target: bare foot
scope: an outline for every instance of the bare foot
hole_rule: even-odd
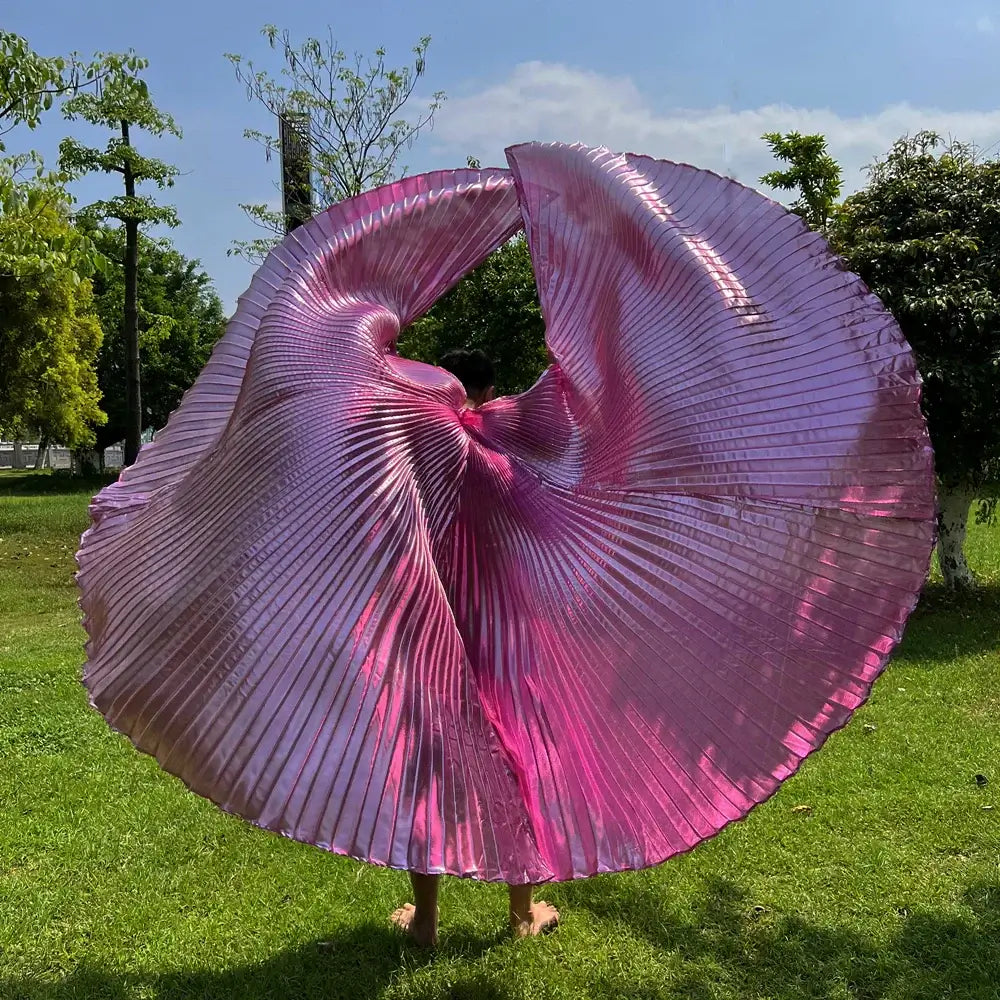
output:
[[[393,912],[391,918],[394,925],[407,934],[419,945],[423,947],[434,947],[437,943],[437,925],[436,914],[433,922],[417,918],[416,907],[408,902]]]
[[[555,929],[559,921],[559,911],[553,906],[542,900],[537,900],[531,903],[530,919],[518,921],[512,913],[511,920],[512,929],[516,937],[524,937],[535,936]]]

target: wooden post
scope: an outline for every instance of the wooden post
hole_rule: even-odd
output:
[[[279,117],[283,207],[286,234],[310,218],[312,214],[312,195],[311,164],[309,140],[310,120],[308,113],[302,112],[286,111]]]

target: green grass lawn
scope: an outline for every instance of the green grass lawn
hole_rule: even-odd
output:
[[[442,944],[434,955],[410,947],[390,930],[386,916],[407,894],[406,878],[271,836],[221,813],[141,756],[89,709],[79,680],[83,636],[75,600],[73,552],[86,521],[86,498],[97,488],[54,476],[5,473],[0,485],[0,998],[483,998],[873,998],[1000,998],[1000,529],[971,528],[970,560],[987,585],[975,599],[951,600],[932,579],[903,644],[868,704],[769,802],[707,844],[654,870],[550,887],[543,894],[563,910],[564,926],[545,939],[514,943],[504,933],[503,889],[448,879],[442,893]]]

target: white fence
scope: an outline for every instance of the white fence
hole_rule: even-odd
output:
[[[38,455],[38,443],[0,441],[0,469],[30,469],[35,467]],[[61,446],[51,445],[46,448],[41,467],[55,469],[73,469],[72,450]],[[104,462],[107,469],[120,468],[122,463],[122,445],[113,445],[104,450]]]

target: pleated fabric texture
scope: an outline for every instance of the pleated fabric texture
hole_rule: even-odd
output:
[[[166,427],[120,480],[97,496],[77,560],[89,643],[85,680],[93,703],[116,728],[200,794],[260,827],[377,864],[524,884],[649,866],[696,845],[767,798],[863,701],[898,640],[925,576],[933,543],[934,477],[913,358],[892,318],[795,215],[737,183],[689,166],[577,146],[528,144],[508,151],[511,170],[455,171],[413,177],[336,206],[291,234],[259,271],[207,367]],[[523,224],[527,232],[554,363],[530,391],[470,411],[454,377],[393,354],[396,334]]]

